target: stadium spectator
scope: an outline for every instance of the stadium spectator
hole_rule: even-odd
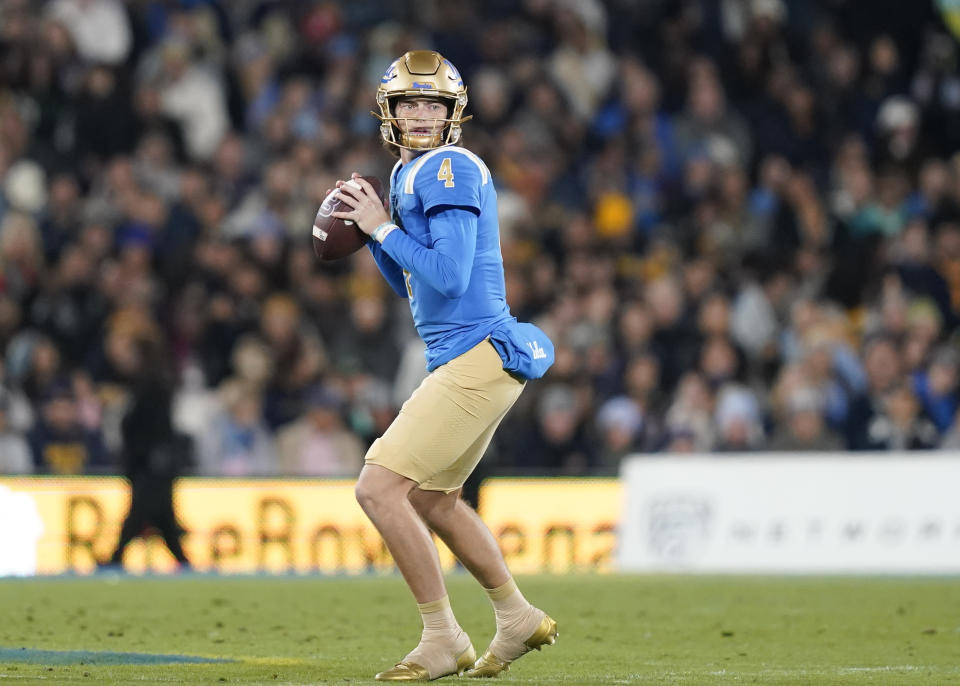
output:
[[[719,452],[740,452],[757,450],[764,447],[765,440],[759,404],[753,393],[745,387],[734,383],[730,383],[721,388],[717,395],[714,416],[717,428],[716,444],[712,448]]]
[[[884,416],[884,396],[896,387],[901,377],[901,359],[900,352],[894,341],[887,337],[879,337],[867,342],[864,349],[864,365],[867,376],[867,388],[851,400],[845,428],[847,447],[853,450],[869,450],[878,442],[871,438],[871,425]]]
[[[70,34],[80,57],[91,62],[115,65],[122,63],[127,57],[130,51],[132,41],[131,30],[124,5],[116,0],[54,0],[48,8],[48,17],[64,26]]]
[[[586,423],[576,393],[570,386],[563,384],[553,384],[542,391],[537,402],[535,424],[526,430],[523,435],[512,442],[517,451],[513,456],[513,464],[518,470],[539,473],[555,472],[570,475],[585,474],[593,467],[595,456],[595,447],[588,436]]]
[[[11,403],[7,393],[3,393],[0,397],[0,474],[28,474],[33,472],[34,464],[29,445],[22,434],[11,427],[9,419],[10,405]]]
[[[197,470],[199,474],[214,476],[260,476],[274,474],[278,468],[273,437],[262,417],[263,400],[256,388],[237,384],[229,386],[222,391],[223,410],[204,431],[197,447]]]
[[[921,404],[913,391],[907,383],[899,381],[884,394],[882,410],[872,417],[868,427],[866,448],[874,450],[891,450],[902,451],[907,450],[930,449],[936,447],[939,441],[939,435],[935,425],[923,413]]]
[[[339,391],[325,386],[319,386],[309,391],[306,400],[306,408],[301,418],[283,427],[277,434],[277,454],[280,473],[302,476],[357,476],[363,463],[364,447],[355,434],[345,429],[343,424],[344,400]]]
[[[826,425],[824,414],[824,401],[815,389],[808,387],[799,387],[791,392],[786,400],[786,414],[770,442],[769,449],[777,451],[798,451],[802,452],[827,451],[839,451],[843,449],[842,439]]]
[[[357,369],[381,379],[386,380],[391,378],[398,366],[399,354],[396,344],[391,335],[391,325],[386,304],[382,298],[357,296],[350,302],[349,321],[351,326],[343,328],[333,339],[331,355],[337,367]]]
[[[40,416],[28,435],[35,469],[38,473],[73,475],[89,472],[94,473],[113,467],[100,434],[86,428],[80,420],[76,399],[71,388],[58,385],[47,390],[40,402]]]
[[[667,429],[665,442],[669,451],[680,450],[678,443],[683,445],[682,452],[710,452],[715,442],[716,428],[713,419],[714,396],[704,377],[695,371],[684,373],[679,383],[672,403],[666,413],[665,423]]]
[[[680,154],[688,160],[696,155],[705,155],[714,162],[747,167],[752,163],[753,146],[746,124],[738,114],[728,108],[727,98],[713,62],[701,58],[689,66],[690,80],[686,108],[676,120],[676,136]]]
[[[640,406],[629,398],[620,396],[607,401],[598,409],[596,421],[601,441],[598,460],[600,471],[612,475],[618,473],[620,461],[625,457],[645,447],[640,436],[645,427],[646,418]]]
[[[6,381],[7,369],[0,366],[0,403],[5,409],[5,418],[9,429],[23,434],[31,428],[35,419],[35,411],[30,400],[16,384]]]
[[[76,99],[76,108],[74,128],[74,153],[88,165],[101,164],[116,156],[130,153],[136,142],[137,128],[132,103],[126,90],[119,81],[120,77],[116,71],[106,66],[95,66],[85,73],[81,90]]]
[[[170,37],[160,47],[160,64],[158,73],[151,75],[157,85],[161,111],[182,126],[186,151],[193,159],[206,160],[211,158],[229,126],[226,107],[220,81],[211,71],[191,60],[189,43],[180,38]]]
[[[273,373],[265,389],[263,414],[270,428],[274,429],[297,418],[302,411],[304,395],[309,387],[316,382],[327,360],[318,338],[301,323],[300,310],[298,305],[288,294],[276,293],[267,298],[260,321],[260,331],[273,354]]]
[[[940,432],[946,431],[952,425],[958,406],[957,394],[958,378],[958,368],[960,361],[956,350],[945,346],[934,352],[926,369],[915,372],[912,376],[913,389],[922,406],[923,411],[931,420]]]

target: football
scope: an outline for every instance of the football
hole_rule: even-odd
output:
[[[321,261],[336,260],[352,254],[364,246],[369,238],[352,221],[340,219],[332,216],[333,212],[350,211],[351,207],[340,199],[338,189],[334,189],[325,198],[316,215],[312,230],[314,251]],[[365,175],[363,179],[370,183],[380,198],[382,203],[384,199],[383,188],[379,178]],[[361,184],[348,179],[347,183],[359,189]]]

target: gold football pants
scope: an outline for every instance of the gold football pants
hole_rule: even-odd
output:
[[[524,381],[503,370],[501,358],[489,341],[484,340],[473,348],[431,372],[403,405],[398,415],[381,438],[377,439],[370,448],[365,459],[366,463],[380,465],[418,483],[422,489],[450,492],[460,488],[481,459],[498,425],[517,399],[524,387]]]

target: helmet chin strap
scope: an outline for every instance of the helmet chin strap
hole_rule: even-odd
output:
[[[405,132],[401,132],[400,141],[411,149],[418,149],[428,150],[443,145],[443,128],[439,131],[432,134],[420,134]]]

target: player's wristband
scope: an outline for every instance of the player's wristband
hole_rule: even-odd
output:
[[[391,222],[385,222],[380,225],[373,231],[371,235],[377,242],[382,244],[387,235],[393,231],[399,228],[397,225]]]

